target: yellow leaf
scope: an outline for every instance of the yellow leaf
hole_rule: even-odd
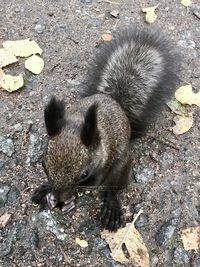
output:
[[[78,238],[76,238],[76,243],[82,247],[83,248],[87,247],[88,246],[88,242],[84,240],[82,240]]]
[[[114,37],[110,34],[102,34],[101,38],[102,38],[103,41],[111,41],[113,38]]]
[[[11,92],[15,91],[20,88],[24,85],[23,76],[21,74],[17,76],[7,75],[6,74],[1,72],[0,83],[0,87],[5,90],[9,92]]]
[[[6,41],[2,43],[3,47],[11,53],[15,55],[15,56],[26,57],[30,56],[34,54],[42,54],[42,50],[34,40],[30,40],[30,38],[24,40],[10,41]]]
[[[189,7],[192,3],[192,1],[190,0],[182,0],[181,3],[183,5],[186,7]]]
[[[10,64],[17,62],[18,60],[14,55],[5,49],[4,48],[0,48],[0,68],[4,67]]]
[[[107,241],[111,250],[111,255],[113,259],[123,264],[125,264],[129,266],[142,267],[149,267],[149,256],[148,251],[139,232],[137,230],[134,225],[134,223],[136,219],[133,219],[135,220],[131,223],[126,224],[126,227],[119,229],[116,233],[112,233],[106,230],[103,231],[101,236]],[[127,250],[130,256],[131,257],[127,258],[123,251],[122,246],[122,244],[125,244]],[[138,217],[141,212],[136,216]]]
[[[146,13],[145,18],[146,22],[150,23],[148,24],[154,23],[157,17],[157,14],[156,16],[155,11],[159,4],[158,5],[151,7],[144,8],[143,7],[142,12]]]
[[[177,116],[174,118],[174,122],[177,124],[172,128],[174,134],[179,135],[180,135],[187,132],[193,125],[193,118],[192,116],[186,117],[181,116]]]
[[[178,115],[186,116],[188,115],[187,112],[186,107],[180,103],[177,99],[174,98],[172,99],[168,102],[167,103],[168,106],[172,111],[173,112]]]
[[[4,74],[4,72],[1,68],[0,70],[0,80],[1,80]]]
[[[176,90],[175,94],[175,98],[180,102],[183,104],[187,104],[191,105],[194,104],[200,107],[200,90],[198,93],[194,93],[192,90],[192,86],[190,84],[188,85],[182,86]]]
[[[25,68],[32,72],[32,73],[37,74],[41,73],[42,69],[43,71],[44,66],[44,62],[42,58],[36,55],[34,55],[30,57],[25,61]]]
[[[200,249],[200,226],[195,226],[197,227],[192,227],[182,230],[181,238],[183,243],[184,249],[187,250],[196,250]]]

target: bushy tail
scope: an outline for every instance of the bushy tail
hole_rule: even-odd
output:
[[[121,106],[125,111],[130,121],[133,132],[143,132],[151,120],[156,114],[160,108],[174,93],[178,80],[177,75],[178,67],[177,56],[174,52],[175,50],[167,38],[156,29],[151,29],[147,28],[142,30],[131,28],[124,31],[117,36],[114,36],[113,40],[104,44],[90,68],[88,78],[84,89],[83,96],[88,96],[99,93],[107,94],[113,97]]]

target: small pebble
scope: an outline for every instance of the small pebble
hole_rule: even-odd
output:
[[[45,29],[45,25],[43,24],[36,24],[34,29],[38,34],[42,34],[43,33]]]
[[[16,201],[20,195],[20,192],[18,188],[17,188],[13,185],[10,190],[8,194],[8,198],[7,199],[8,203],[12,203],[16,202]]]
[[[51,11],[47,13],[49,14],[48,15],[51,17],[55,14],[53,13],[55,12]]]
[[[119,11],[117,10],[112,10],[110,13],[111,16],[115,18],[118,18],[119,16]]]
[[[92,2],[92,0],[81,0],[82,3],[87,4],[91,4]]]
[[[200,19],[200,6],[198,5],[193,4],[191,7],[191,9],[194,15],[199,19]]]
[[[183,249],[179,247],[177,247],[174,251],[174,263],[178,265],[176,266],[187,266],[191,265],[189,263],[190,261],[186,251]]]
[[[16,132],[21,132],[23,129],[22,125],[19,123],[16,124],[12,127],[14,128]]]
[[[182,47],[187,48],[189,48],[194,49],[196,47],[196,43],[192,40],[187,40],[189,39],[185,40],[187,39],[183,40],[179,40],[177,44]]]
[[[8,194],[10,190],[10,187],[6,186],[7,185],[2,185],[0,188],[0,208],[2,208],[6,203],[8,198]]]
[[[16,8],[14,9],[15,13],[19,13],[20,11],[20,9],[18,8]]]
[[[149,181],[153,179],[154,177],[154,170],[148,167],[139,166],[138,168],[134,170],[134,172],[135,176],[134,174],[135,180],[139,183],[144,183]]]
[[[5,163],[5,161],[1,160],[0,161],[0,170],[4,167]]]
[[[171,241],[173,240],[176,228],[177,223],[178,223],[177,219],[173,218],[174,219],[171,219],[162,225],[158,232],[157,232],[156,236],[156,240],[157,244],[163,247],[171,246],[170,245]]]
[[[14,146],[13,142],[11,138],[6,138],[2,136],[0,136],[0,152],[2,152],[6,155],[10,157],[11,157],[14,152]]]

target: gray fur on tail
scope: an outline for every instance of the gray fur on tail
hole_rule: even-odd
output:
[[[88,96],[99,93],[108,94],[118,102],[125,111],[130,121],[132,132],[136,134],[144,131],[161,107],[174,93],[178,79],[176,74],[178,69],[177,66],[177,55],[175,55],[174,50],[168,39],[156,29],[150,29],[148,28],[141,30],[134,28],[130,28],[113,37],[113,40],[104,44],[93,63],[90,69],[83,96]]]

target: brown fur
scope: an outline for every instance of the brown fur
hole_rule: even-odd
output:
[[[50,137],[47,152],[45,158],[45,168],[47,172],[50,187],[41,187],[33,197],[38,204],[41,200],[45,203],[44,196],[48,193],[46,200],[52,208],[64,202],[69,207],[69,201],[78,187],[89,188],[97,188],[105,192],[103,196],[104,203],[102,211],[102,225],[110,230],[115,230],[124,224],[121,208],[116,193],[127,184],[130,168],[129,143],[131,138],[143,133],[151,121],[174,92],[177,81],[177,64],[170,43],[167,38],[156,30],[147,29],[142,31],[134,28],[123,32],[102,48],[89,72],[88,79],[81,99],[65,111],[63,101],[57,100],[53,97],[45,109],[45,120],[47,131]]]
[[[98,94],[91,97],[84,98],[79,102],[75,104],[67,111],[66,118],[66,127],[62,130],[60,134],[50,139],[49,142],[46,158],[46,167],[48,170],[49,179],[55,193],[59,195],[58,193],[65,192],[65,198],[69,197],[66,192],[77,187],[80,175],[88,168],[95,169],[95,175],[99,183],[95,186],[101,185],[101,187],[114,186],[118,186],[117,175],[115,181],[104,180],[105,178],[102,172],[108,174],[113,168],[114,164],[116,167],[116,172],[119,167],[121,158],[126,156],[130,137],[130,126],[127,118],[124,112],[118,104],[111,98],[102,94]],[[97,116],[97,122],[100,139],[98,144],[88,148],[81,143],[80,136],[81,125],[82,125],[84,119],[84,115],[87,110],[93,103],[98,103]],[[116,119],[121,121],[120,125],[116,125]],[[60,198],[59,201],[64,201],[67,199]],[[123,165],[126,164],[123,159]],[[100,172],[96,173],[96,169]]]

